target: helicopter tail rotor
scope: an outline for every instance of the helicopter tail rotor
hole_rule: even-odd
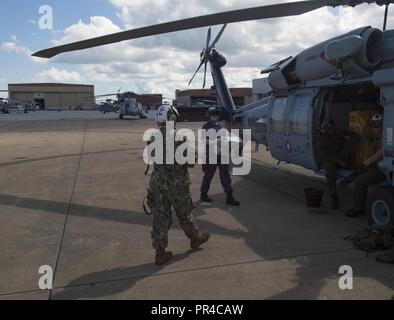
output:
[[[211,27],[208,29],[206,46],[203,50],[200,55],[201,57],[201,61],[199,66],[190,81],[188,85],[190,86],[198,72],[199,72],[202,66],[204,65],[204,71],[203,88],[205,88],[206,82],[207,69],[207,65],[209,60],[209,56],[211,52],[220,39],[224,32],[226,27],[227,27],[227,24],[224,24],[216,37],[212,43],[210,45],[211,35],[211,31],[212,33]]]
[[[208,30],[207,37],[207,39],[205,51],[209,48],[209,46],[211,39],[211,26]],[[203,88],[205,88],[206,81],[207,67],[207,62],[205,62],[204,69],[204,75]]]
[[[118,100],[121,94],[120,93],[122,88],[120,87],[116,95],[117,99],[118,97]]]

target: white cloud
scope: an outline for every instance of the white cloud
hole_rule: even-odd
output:
[[[65,29],[63,36],[59,39],[53,41],[56,45],[75,41],[82,40],[87,38],[100,36],[105,34],[117,32],[122,31],[122,29],[116,25],[109,19],[105,17],[94,16],[90,18],[89,23],[84,23],[81,19],[77,23]]]
[[[32,51],[28,48],[16,42],[11,41],[9,42],[5,42],[1,44],[1,49],[7,52],[12,53],[23,54],[27,55],[31,55],[32,53]]]
[[[9,53],[13,53],[26,56],[32,61],[38,63],[44,63],[48,62],[44,59],[34,57],[30,56],[34,53],[31,49],[24,45],[19,41],[15,35],[11,35],[11,41],[1,43],[0,46],[0,50]]]
[[[58,69],[54,67],[51,68],[38,73],[33,77],[33,81],[38,82],[66,82],[79,83],[83,82],[83,79],[81,75],[77,72],[72,72],[62,69]]]
[[[301,16],[261,21],[252,21],[229,25],[217,47],[228,58],[228,65],[224,70],[230,86],[250,86],[253,78],[259,77],[259,70],[290,55],[295,55],[306,48],[340,34],[345,33],[360,26],[370,25],[381,28],[383,15],[383,7],[363,5],[354,9],[350,8],[332,9],[324,8]],[[79,64],[86,79],[97,82],[124,82],[131,90],[143,92],[160,92],[172,96],[177,88],[184,89],[199,62],[199,54],[205,43],[207,28],[203,28],[124,42],[93,49],[60,55],[51,61],[55,62]],[[122,22],[120,27],[106,17],[93,17],[87,22],[81,21],[67,28],[53,44],[58,45],[142,26],[222,11],[273,3],[273,1],[249,0],[240,1],[235,0],[143,0],[107,0],[114,5]],[[199,74],[192,86],[201,87],[203,75]],[[389,23],[394,23],[394,18],[390,17]],[[219,27],[215,27],[214,35]]]

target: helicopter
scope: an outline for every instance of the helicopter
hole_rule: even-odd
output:
[[[301,166],[317,173],[324,173],[323,167],[325,159],[321,151],[322,141],[320,136],[322,124],[327,121],[333,121],[343,131],[349,130],[352,113],[374,113],[381,109],[384,114],[383,142],[384,160],[378,165],[388,178],[385,182],[369,190],[368,201],[368,220],[371,224],[380,225],[394,224],[394,146],[393,142],[394,112],[394,30],[386,30],[389,6],[394,1],[382,0],[312,0],[268,5],[201,16],[135,29],[59,46],[37,52],[32,56],[50,58],[64,52],[75,51],[122,41],[178,31],[224,24],[215,39],[211,43],[211,28],[208,29],[206,45],[200,56],[200,64],[189,83],[191,83],[200,69],[204,66],[204,88],[206,83],[207,68],[209,64],[219,104],[224,111],[229,128],[251,129],[253,139],[256,143],[266,145],[272,156],[280,161]],[[383,30],[367,26],[322,42],[295,55],[282,60],[262,70],[262,74],[267,74],[269,86],[264,99],[236,109],[222,70],[227,62],[225,57],[215,49],[228,23],[300,15],[324,7],[350,6],[354,7],[365,3],[385,6]]]
[[[94,108],[98,111],[104,113],[104,114],[112,112],[116,113],[118,112],[118,108],[115,104],[115,100],[107,98],[108,99],[102,100],[102,99],[111,95],[97,95],[99,96],[87,97],[85,99],[85,105],[87,105],[92,108]],[[77,106],[74,110],[81,110],[81,106]],[[71,111],[71,106],[70,109]]]
[[[0,98],[0,113],[4,114],[8,114],[9,112],[9,106],[8,99],[4,98]],[[2,92],[8,92],[8,90],[0,90],[0,94]]]
[[[40,109],[38,104],[36,102],[30,101],[20,101],[7,98],[0,98],[0,112],[4,114],[8,114],[12,111],[18,113],[18,114],[23,113],[27,113],[31,111],[34,112]],[[0,92],[8,92],[8,90],[0,90]]]
[[[8,114],[12,112],[18,114],[32,112],[39,110],[39,106],[34,102],[28,101],[20,101],[9,99],[0,98],[0,112],[4,114]]]
[[[119,107],[119,119],[122,119],[126,116],[137,116],[141,119],[146,119],[147,117],[147,111],[145,107],[139,102],[138,103],[137,98],[131,97],[132,93],[126,92],[127,93],[119,94],[118,97],[118,101],[117,103]]]
[[[0,113],[4,114],[8,114],[9,112],[9,106],[8,99],[2,98],[0,98]]]
[[[114,112],[114,113],[118,113],[119,109],[117,106],[114,99],[107,99],[106,100],[98,103],[97,106],[97,110],[103,113],[104,114]]]
[[[107,97],[116,96],[117,100],[108,99],[98,109],[104,113],[111,112],[115,112],[115,113],[119,112],[119,119],[123,119],[126,116],[131,116],[138,117],[141,119],[145,119],[147,118],[146,114],[146,110],[144,106],[136,100],[135,96],[134,98],[135,94],[128,92],[121,93],[121,87],[117,93],[111,94],[106,94],[97,96],[94,98],[103,98]]]

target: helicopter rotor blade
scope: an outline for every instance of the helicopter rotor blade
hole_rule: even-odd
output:
[[[207,36],[207,40],[205,49],[207,50],[209,47],[209,46],[211,39],[211,30],[212,32],[211,26],[208,30]]]
[[[384,21],[383,24],[383,31],[386,31],[387,27],[387,22],[389,10],[389,4],[386,4],[385,7]]]
[[[94,96],[94,98],[101,98],[113,96],[117,96],[118,94],[119,93],[115,93],[113,94],[107,94]]]
[[[204,74],[203,85],[203,90],[205,87],[206,83],[207,69],[207,65],[208,61],[205,62],[204,70]]]
[[[207,51],[211,51],[218,42],[223,34],[227,26],[227,24],[224,24],[220,31],[219,32],[215,39],[207,50]]]
[[[300,15],[320,8],[329,5],[333,5],[330,2],[341,4],[347,1],[341,1],[316,0],[312,1],[302,1],[269,5],[231,11],[196,17],[139,28],[98,37],[50,48],[34,53],[33,56],[44,58],[51,58],[61,53],[80,50],[138,38],[198,28],[223,24],[254,20],[258,20],[281,17]]]
[[[212,29],[211,26],[208,30],[207,35],[206,47],[205,48],[204,57],[201,57],[205,60],[204,65],[204,73],[203,88],[205,88],[206,80],[207,69],[207,65],[208,61],[207,62],[205,55],[211,50],[209,50],[212,33]]]
[[[191,79],[188,84],[189,87],[190,85],[193,81],[195,77],[203,65],[204,65],[205,61],[203,58],[199,66]]]

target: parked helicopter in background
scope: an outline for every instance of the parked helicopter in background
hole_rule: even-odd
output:
[[[35,102],[31,101],[20,101],[14,100],[7,98],[0,98],[0,112],[4,114],[7,114],[11,112],[22,113],[27,113],[31,111],[35,112],[36,111],[40,110],[40,109],[39,105]],[[0,90],[0,92],[7,92],[8,94],[8,90]]]
[[[8,114],[9,112],[9,106],[8,99],[6,98],[0,98],[0,113],[4,114]],[[8,92],[8,90],[0,90],[0,94],[2,92]]]
[[[219,104],[225,111],[229,128],[251,129],[253,139],[258,143],[266,145],[273,157],[281,161],[298,165],[321,173],[325,160],[322,151],[321,129],[324,122],[332,121],[343,131],[351,130],[352,112],[360,115],[382,111],[384,115],[383,145],[385,158],[379,165],[387,177],[387,181],[369,191],[368,202],[368,217],[370,223],[381,225],[394,224],[394,132],[394,30],[386,30],[389,5],[394,1],[382,0],[316,0],[285,3],[231,11],[175,21],[127,31],[64,45],[38,52],[33,56],[49,58],[64,52],[84,49],[137,38],[190,29],[225,24],[211,44],[211,29],[209,29],[206,45],[201,54],[201,62],[191,81],[204,65],[204,86],[209,63]],[[222,70],[228,61],[215,48],[228,23],[298,15],[327,6],[335,7],[341,5],[356,6],[364,3],[386,5],[383,31],[369,26],[357,29],[306,49],[296,56],[287,58],[263,70],[262,73],[267,74],[270,87],[265,98],[257,102],[236,109]]]
[[[2,98],[0,98],[0,113],[4,114],[8,114],[9,112],[9,106],[8,99]]]
[[[119,109],[117,105],[113,99],[108,99],[105,101],[101,102],[97,104],[97,110],[105,114],[108,113],[115,112],[113,113],[118,113],[119,111]]]
[[[34,102],[26,101],[20,101],[8,99],[0,98],[0,112],[4,114],[13,113],[21,114],[23,113],[34,112],[39,110],[39,106]]]
[[[13,101],[17,104],[23,106],[24,110],[24,113],[33,112],[39,111],[40,109],[40,104],[39,106],[36,102],[26,101],[23,102],[19,101]]]
[[[126,116],[138,117],[141,119],[147,118],[147,113],[146,109],[142,104],[138,102],[136,98],[130,96],[131,93],[127,92],[123,93],[120,93],[121,88],[117,93],[111,94],[106,94],[97,96],[94,98],[102,98],[116,96],[116,100],[111,99],[107,99],[102,105],[100,109],[103,113],[112,112],[119,112],[119,118],[122,119]]]
[[[140,103],[138,102],[136,98],[122,98],[118,101],[119,109],[119,118],[122,119],[126,116],[129,116],[138,117],[141,119],[146,119],[147,117],[147,111],[144,106]]]

